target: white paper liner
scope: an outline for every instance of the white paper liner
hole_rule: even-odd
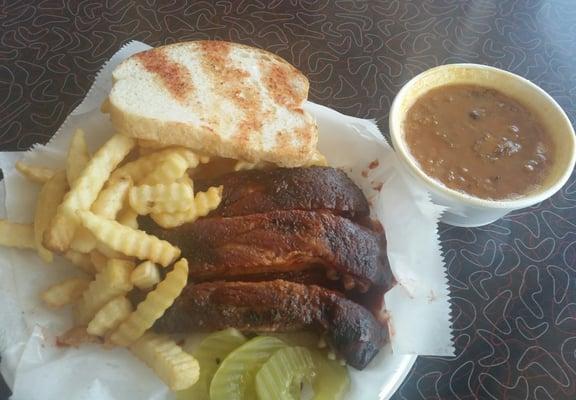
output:
[[[399,284],[386,294],[385,300],[391,323],[391,346],[386,346],[364,371],[350,370],[352,383],[348,399],[389,398],[403,380],[415,360],[415,354],[445,356],[453,354],[449,299],[446,274],[437,233],[437,224],[443,208],[433,204],[425,191],[409,185],[398,170],[396,156],[373,122],[342,115],[328,108],[308,102],[305,107],[317,120],[320,131],[319,148],[333,166],[343,168],[363,190],[372,205],[373,216],[381,220],[387,235],[389,260]],[[83,346],[78,349],[62,349],[55,346],[55,337],[71,325],[70,311],[54,311],[46,309],[39,300],[40,291],[51,284],[78,272],[63,259],[57,258],[53,265],[45,265],[34,252],[0,248],[0,353],[3,357],[0,370],[14,393],[12,399],[42,400],[77,399],[169,399],[173,397],[152,372],[124,350],[105,350],[96,346]],[[62,168],[71,135],[77,126],[85,130],[90,148],[94,150],[110,136],[112,129],[108,116],[99,112],[99,108],[111,87],[111,72],[124,58],[150,47],[140,42],[131,42],[118,51],[103,67],[85,99],[70,115],[46,146],[39,145],[25,153],[0,153],[0,167],[4,174],[5,195],[0,189],[0,212],[12,221],[31,222],[38,188],[21,177],[14,169],[14,162],[23,157],[27,163]],[[371,169],[367,165],[378,159],[378,166]]]

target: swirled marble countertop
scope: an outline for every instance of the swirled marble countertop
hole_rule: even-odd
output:
[[[118,0],[40,1],[0,0],[0,150],[24,150],[38,142],[46,142],[71,110],[82,100],[101,64],[124,43],[134,38],[154,45],[197,39],[222,39],[263,47],[289,60],[310,77],[310,99],[348,114],[376,119],[384,132],[387,127],[388,110],[396,93],[407,80],[427,68],[445,63],[462,62],[484,63],[515,72],[539,84],[563,106],[573,123],[576,117],[576,9],[574,0],[508,0],[278,1],[176,1],[122,1]],[[421,357],[393,399],[509,399],[566,400],[576,398],[576,186],[574,176],[561,192],[539,205],[518,211],[486,227],[466,229],[441,225],[440,231],[444,246],[454,301],[456,358]],[[0,398],[8,396],[5,388],[0,390]]]

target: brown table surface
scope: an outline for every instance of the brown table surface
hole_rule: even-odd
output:
[[[388,111],[395,94],[408,79],[430,67],[446,63],[463,62],[484,63],[515,72],[539,84],[562,105],[573,122],[576,117],[576,4],[575,0],[365,1],[134,1],[28,1],[6,0],[0,2],[0,150],[24,150],[38,142],[46,142],[86,93],[102,63],[128,40],[135,39],[154,45],[200,39],[222,39],[265,48],[289,60],[310,77],[310,99],[356,117],[375,118],[386,132]],[[536,206],[522,210],[483,228],[468,229],[440,226],[453,296],[456,358],[421,357],[393,399],[576,399],[576,183],[573,178],[560,193]]]

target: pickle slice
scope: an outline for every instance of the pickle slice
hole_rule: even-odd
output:
[[[306,380],[311,381],[314,376],[316,368],[309,350],[303,347],[288,347],[277,351],[262,365],[256,376],[255,381],[259,400],[273,399],[278,400],[296,400],[300,399],[300,388],[303,381]]]
[[[282,340],[291,346],[301,346],[305,347],[310,351],[317,369],[316,375],[312,381],[312,386],[314,393],[313,400],[340,400],[344,398],[349,388],[350,382],[348,372],[346,367],[341,365],[338,361],[328,359],[327,354],[329,349],[319,349],[318,346],[320,339],[318,335],[312,332],[294,332],[290,333],[274,334],[274,336]],[[297,386],[298,392],[300,394],[300,386]]]
[[[316,350],[312,350],[311,354],[317,369],[317,372],[312,384],[314,392],[313,400],[339,400],[343,399],[349,389],[350,381],[349,375],[346,367],[341,365],[337,361],[328,359],[324,353]]]
[[[248,341],[241,332],[233,328],[229,328],[224,330],[213,333],[204,338],[198,346],[194,349],[190,349],[185,346],[184,349],[192,354],[198,361],[200,365],[200,373],[198,381],[187,390],[176,392],[176,400],[210,400],[209,389],[213,376],[224,359],[234,350]]]
[[[286,344],[277,338],[265,336],[260,336],[249,341],[232,352],[226,357],[216,372],[210,385],[210,400],[256,400],[255,375],[263,364],[278,350],[286,347]]]

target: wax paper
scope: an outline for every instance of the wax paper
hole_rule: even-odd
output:
[[[320,132],[318,147],[332,166],[343,168],[362,189],[371,203],[372,213],[384,226],[388,242],[387,250],[391,266],[398,284],[384,296],[392,340],[363,371],[350,370],[352,384],[348,399],[388,398],[407,374],[417,355],[451,355],[453,351],[449,300],[446,273],[437,232],[437,224],[443,208],[432,203],[428,193],[411,185],[400,173],[395,154],[373,122],[343,115],[333,110],[308,102],[305,107],[317,120]],[[56,337],[71,326],[71,310],[49,310],[39,300],[39,293],[48,286],[64,278],[78,274],[78,270],[59,257],[50,265],[44,264],[35,252],[0,248],[0,352],[2,359],[0,370],[14,393],[13,400],[58,400],[62,399],[109,400],[170,399],[174,397],[153,372],[123,349],[106,350],[96,345],[85,345],[78,348],[62,348],[55,345]],[[13,169],[14,162],[22,158],[31,164],[57,168],[63,167],[69,140],[75,128],[80,127],[86,132],[89,146],[93,151],[114,132],[108,116],[98,110],[111,87],[111,72],[124,58],[150,47],[140,42],[131,42],[118,51],[102,68],[86,98],[71,114],[46,146],[37,146],[26,153],[0,153],[0,166],[5,176],[0,194],[0,212],[4,218],[19,222],[32,222],[38,186],[25,180]]]

